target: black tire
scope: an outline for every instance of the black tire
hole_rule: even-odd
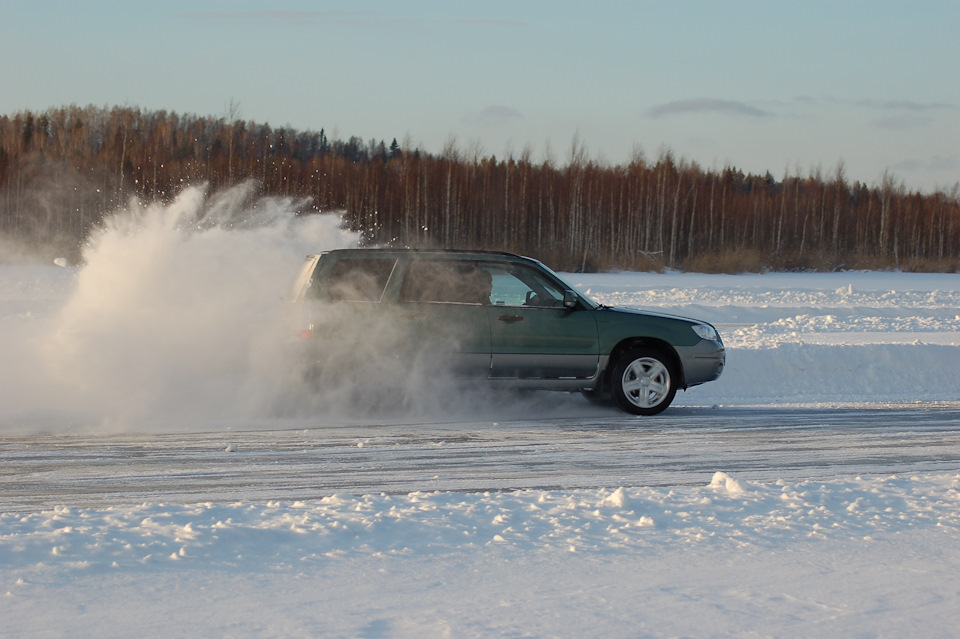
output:
[[[610,388],[613,399],[622,410],[637,415],[655,415],[666,409],[672,402],[676,393],[679,376],[671,359],[655,348],[639,347],[623,353],[613,367],[610,377]]]

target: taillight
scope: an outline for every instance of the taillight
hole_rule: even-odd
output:
[[[312,327],[308,327],[300,331],[297,335],[299,338],[306,339],[312,338],[313,334]]]

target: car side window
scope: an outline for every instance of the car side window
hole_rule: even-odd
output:
[[[491,300],[494,305],[535,307],[542,308],[558,308],[563,306],[563,291],[543,275],[535,270],[521,265],[512,265],[503,267],[491,267],[493,283]]]
[[[471,262],[451,260],[417,260],[410,263],[400,293],[399,302],[425,302],[458,303],[490,305],[491,278],[488,271]]]
[[[387,283],[396,263],[396,259],[367,259],[363,258],[353,259],[348,258],[339,260],[334,263],[327,278],[327,284],[326,288],[329,298],[334,301],[380,301]]]

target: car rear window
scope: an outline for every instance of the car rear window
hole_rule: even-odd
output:
[[[380,301],[385,288],[396,262],[394,258],[347,258],[335,261],[327,278],[327,294],[332,301]]]

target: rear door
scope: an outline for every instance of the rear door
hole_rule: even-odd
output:
[[[486,310],[489,300],[490,287],[486,272],[481,270],[472,261],[442,257],[412,259],[406,267],[395,310],[398,324],[407,327],[406,333],[413,336],[411,347],[416,357],[432,359],[437,368],[459,376],[487,377],[490,369],[490,332]]]

